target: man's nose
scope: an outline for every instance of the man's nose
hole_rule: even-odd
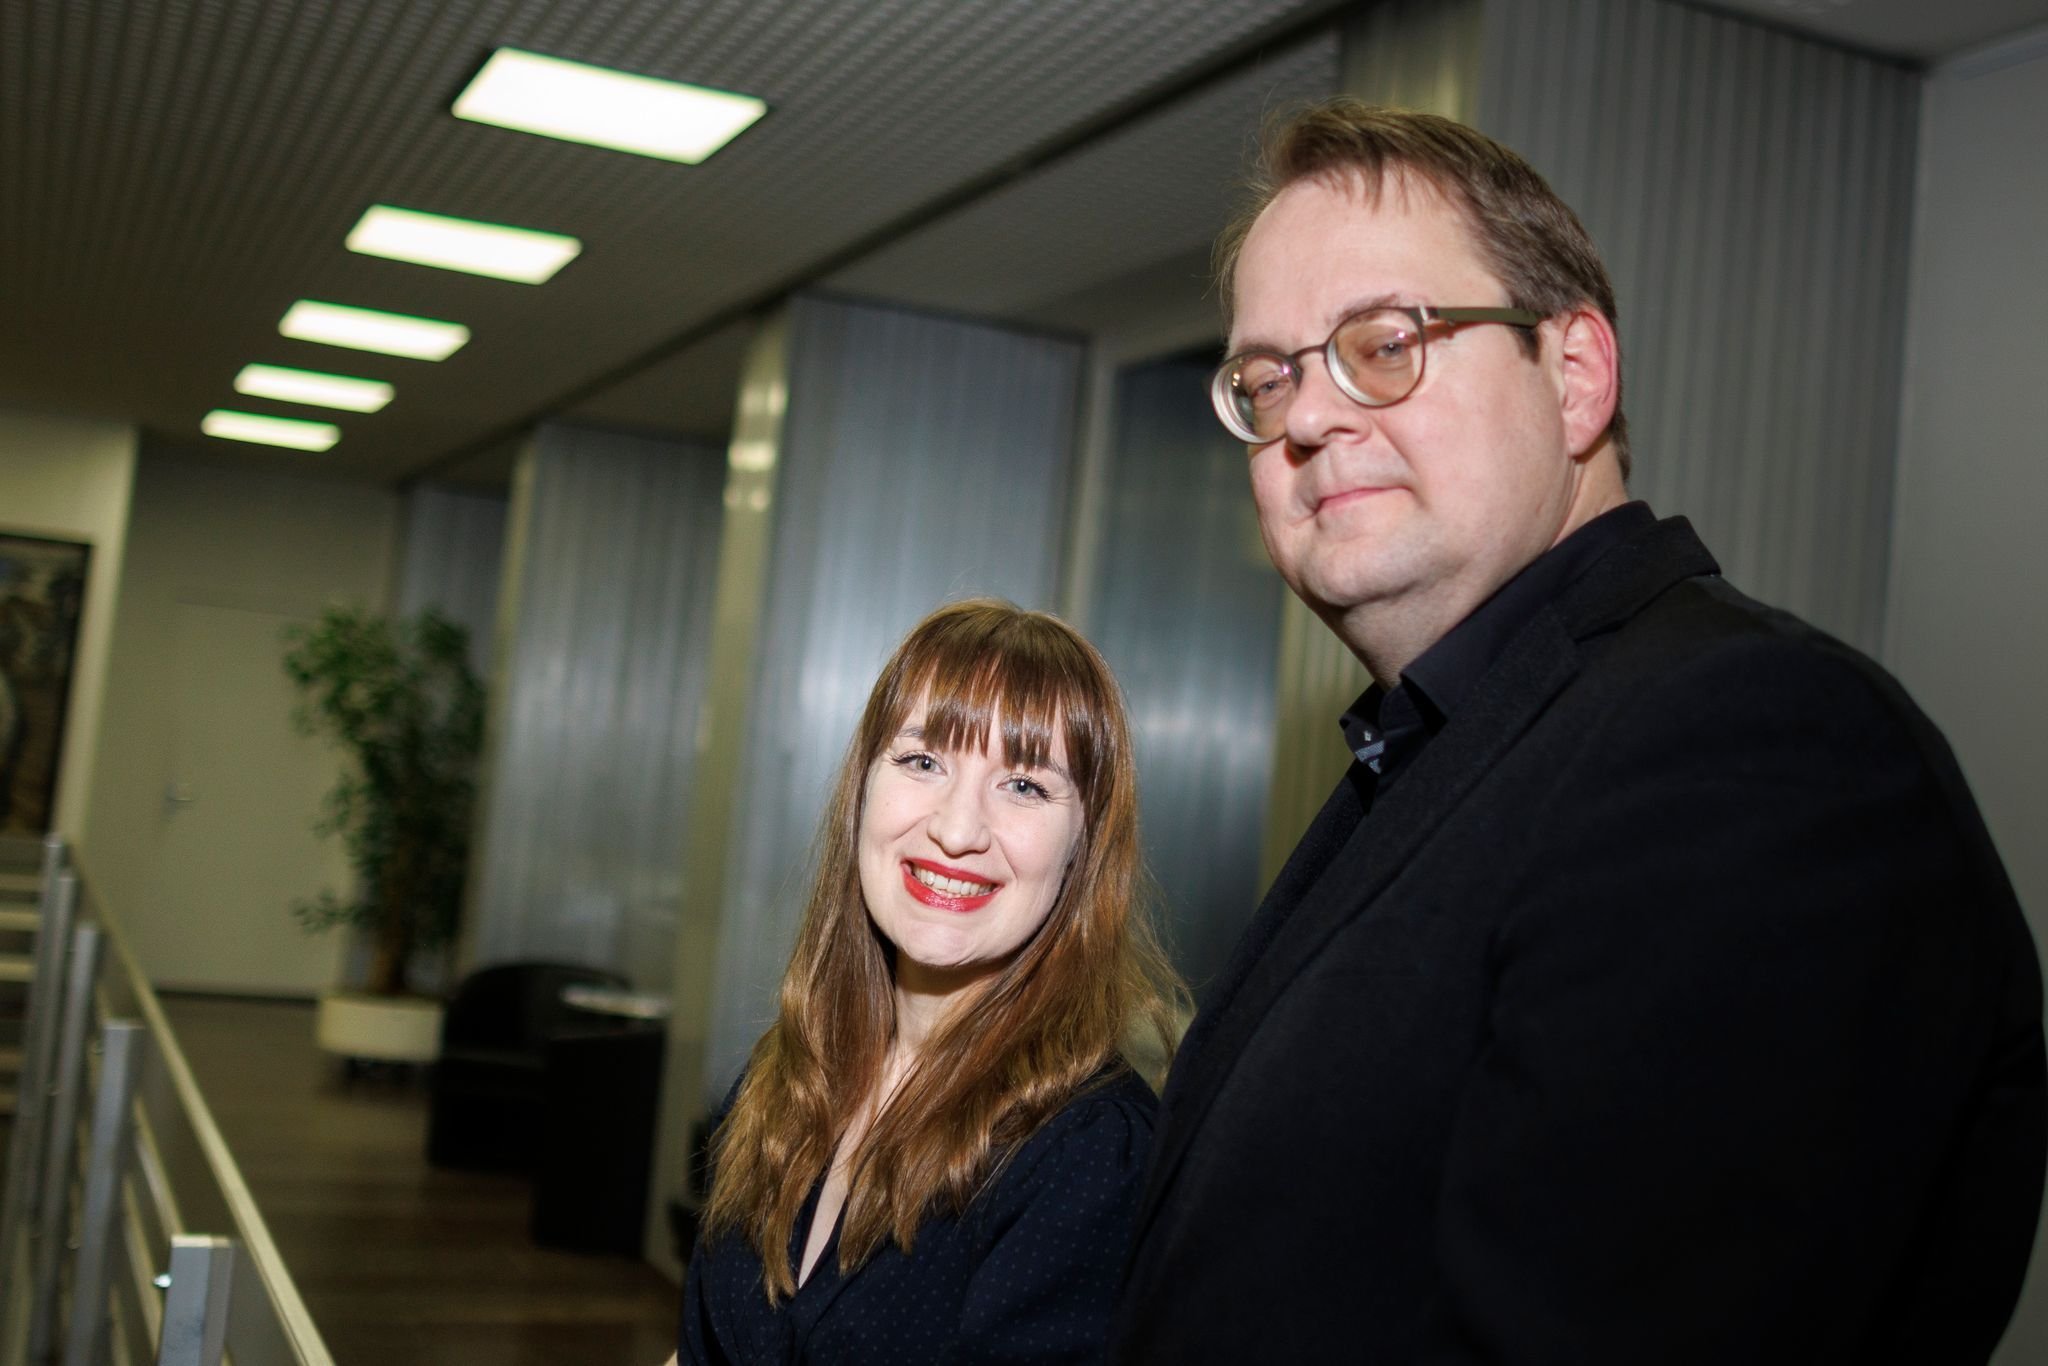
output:
[[[1357,402],[1344,392],[1330,372],[1325,356],[1313,351],[1298,362],[1295,391],[1285,415],[1284,434],[1291,445],[1310,451],[1326,444],[1339,433],[1361,431],[1373,424],[1373,410]]]

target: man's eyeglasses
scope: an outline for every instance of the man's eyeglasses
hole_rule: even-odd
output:
[[[1427,336],[1432,329],[1447,331],[1464,324],[1499,323],[1530,329],[1544,321],[1542,315],[1526,310],[1504,308],[1434,308],[1427,306],[1392,306],[1366,310],[1342,320],[1323,344],[1287,355],[1262,351],[1244,352],[1222,363],[1211,380],[1211,398],[1217,414],[1231,434],[1250,444],[1265,444],[1284,432],[1286,415],[1302,380],[1301,360],[1320,350],[1333,381],[1348,397],[1365,406],[1384,407],[1401,401],[1414,391],[1424,375]]]

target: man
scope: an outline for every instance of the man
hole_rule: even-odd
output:
[[[1514,153],[1451,121],[1336,101],[1293,122],[1272,145],[1265,193],[1219,257],[1234,315],[1217,412],[1246,443],[1263,540],[1286,582],[1366,665],[1375,681],[1343,720],[1355,761],[1276,881],[1175,1061],[1113,1352],[1122,1362],[1761,1363],[1983,1362],[2002,1333],[2028,1257],[2048,1144],[2038,964],[2009,885],[1944,741],[1889,677],[1859,653],[1729,587],[1688,524],[1629,502],[1612,287],[1578,220]]]

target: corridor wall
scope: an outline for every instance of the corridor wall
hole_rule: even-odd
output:
[[[1938,67],[1928,78],[1921,129],[1910,291],[1900,320],[1905,356],[1885,660],[1951,740],[2031,921],[2037,949],[2048,946],[2048,731],[2040,701],[2048,692],[2048,616],[2038,600],[2048,577],[2048,547],[2038,529],[2048,502],[2048,389],[2040,378],[2043,350],[2036,321],[2048,308],[2048,170],[2037,151],[2048,138],[2048,29]],[[1993,1366],[2016,1366],[2048,1360],[2048,1234],[2037,1238],[2027,1289]]]
[[[92,546],[57,781],[55,827],[82,844],[86,836],[89,783],[98,750],[101,708],[135,473],[136,432],[126,424],[0,410],[0,531],[87,543]]]

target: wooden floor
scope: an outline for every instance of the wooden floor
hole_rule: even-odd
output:
[[[421,1083],[380,1078],[351,1082],[313,1044],[311,1006],[168,996],[165,1010],[337,1366],[657,1366],[674,1347],[679,1292],[662,1275],[637,1260],[542,1250],[528,1240],[529,1188],[524,1179],[433,1170],[424,1161],[425,1092]]]

